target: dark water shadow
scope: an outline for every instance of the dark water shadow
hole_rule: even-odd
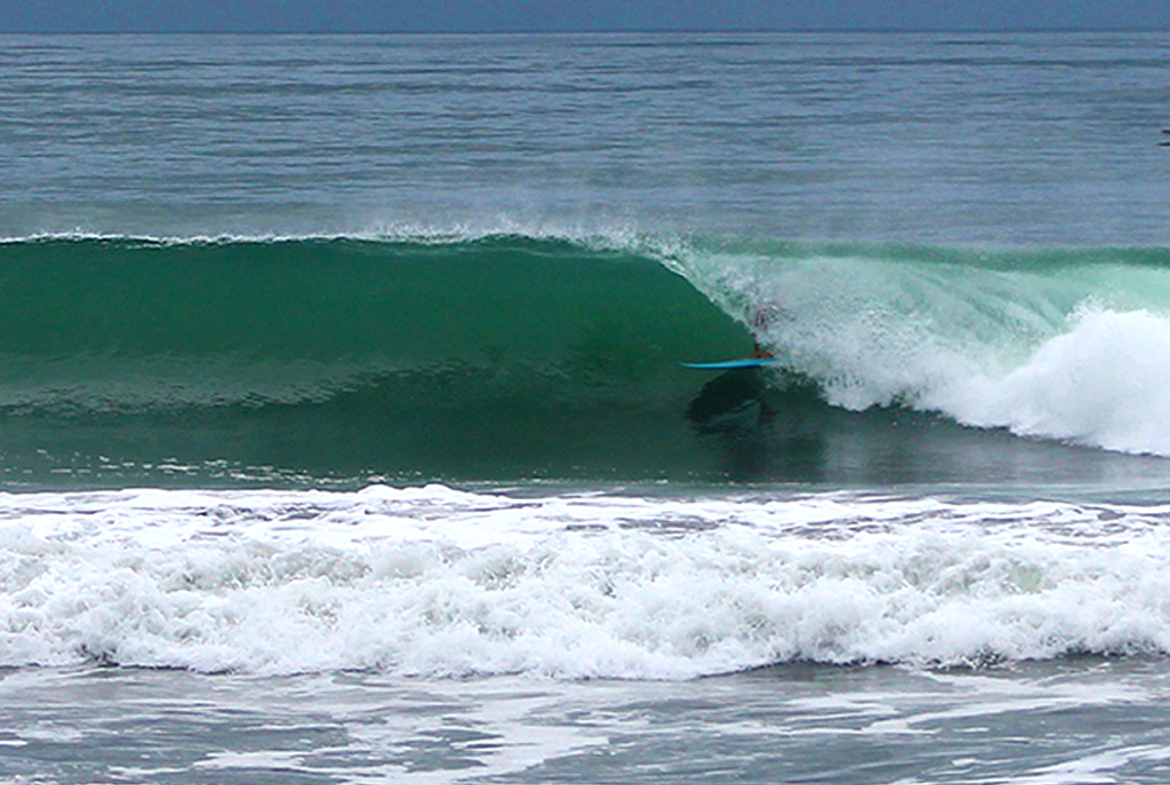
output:
[[[705,383],[685,413],[699,437],[720,456],[720,468],[727,479],[739,482],[785,482],[859,485],[1032,483],[1037,484],[1118,485],[1170,482],[1170,460],[1161,457],[1129,455],[1053,441],[1018,437],[1005,429],[982,429],[963,426],[938,414],[899,407],[876,407],[856,413],[827,405],[815,384],[799,376],[758,368],[727,371]]]

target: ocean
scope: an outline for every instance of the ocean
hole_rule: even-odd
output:
[[[1164,34],[701,34],[312,36],[0,36],[0,691],[0,783],[1017,783],[1158,783],[1170,779],[1170,156],[1170,39]],[[762,367],[720,372],[685,364],[771,355]]]

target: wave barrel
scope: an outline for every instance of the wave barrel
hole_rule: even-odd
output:
[[[304,472],[310,475],[483,478],[606,476],[639,478],[709,472],[714,460],[685,414],[703,379],[678,364],[678,359],[735,356],[751,351],[747,331],[660,262],[630,252],[595,250],[563,241],[499,237],[472,241],[364,241],[345,239],[160,243],[122,239],[53,239],[0,245],[0,425],[9,480],[75,472],[192,472]]]

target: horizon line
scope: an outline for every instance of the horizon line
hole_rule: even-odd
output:
[[[896,34],[900,35],[961,34],[1130,33],[1170,33],[1170,24],[1163,28],[1104,27],[935,28],[864,27],[848,28],[648,28],[531,30],[527,29],[471,30],[446,29],[440,30],[359,30],[355,29],[317,30],[284,29],[272,30],[250,29],[232,30],[192,29],[140,29],[108,30],[98,29],[54,30],[34,29],[1,31],[0,37],[24,35],[597,35],[738,34]]]

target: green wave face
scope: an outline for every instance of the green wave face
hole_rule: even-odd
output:
[[[1170,253],[1164,250],[981,250],[696,238],[680,243],[591,244],[519,235],[436,241],[332,239],[161,242],[56,238],[0,243],[0,481],[14,487],[54,485],[360,483],[376,477],[398,481],[657,480],[862,483],[1099,481],[1113,477],[1170,479],[1167,460],[1122,454],[1170,455],[1166,369],[1170,367]],[[681,366],[750,355],[755,339],[772,350],[779,362],[766,368],[718,373]]]
[[[697,435],[685,412],[704,380],[678,362],[744,356],[753,347],[748,333],[683,279],[654,260],[631,252],[599,251],[560,241],[499,237],[455,242],[308,240],[162,243],[97,239],[25,241],[0,245],[0,360],[7,370],[0,385],[4,455],[10,478],[56,474],[168,472],[176,476],[273,470],[341,477],[374,474],[427,478],[644,477],[716,472],[718,460]]]

